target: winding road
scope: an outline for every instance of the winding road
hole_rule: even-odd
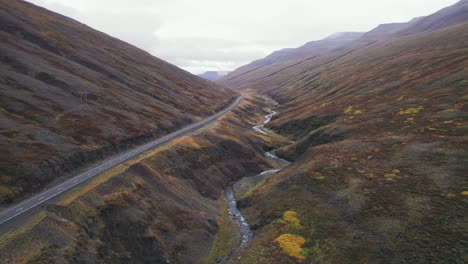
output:
[[[142,153],[153,148],[161,145],[177,137],[185,135],[210,123],[226,113],[238,105],[242,97],[238,97],[236,100],[223,110],[199,122],[195,123],[141,146],[119,155],[107,161],[102,164],[72,178],[58,185],[40,193],[29,198],[5,210],[0,213],[0,226],[25,212],[51,199],[56,196],[65,192],[108,169],[113,167]]]

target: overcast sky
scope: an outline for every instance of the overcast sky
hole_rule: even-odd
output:
[[[126,41],[143,49],[158,57],[196,74],[209,70],[232,70],[249,62],[263,57],[275,50],[290,47],[297,47],[309,41],[321,39],[336,32],[351,31],[367,31],[382,23],[407,21],[414,17],[426,15],[457,2],[457,0],[279,0],[99,0],[28,0],[28,1],[75,19],[94,28]]]

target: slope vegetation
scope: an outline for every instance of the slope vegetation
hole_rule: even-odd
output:
[[[402,25],[379,28],[379,40],[371,45],[362,45],[370,34],[347,45],[348,52],[321,54],[322,57],[273,72],[265,67],[248,74],[232,77],[242,87],[253,87],[280,102],[279,113],[271,122],[270,128],[295,142],[277,151],[278,156],[294,161],[290,166],[276,174],[239,202],[242,211],[255,230],[255,238],[235,259],[242,263],[363,263],[466,263],[466,246],[464,222],[468,192],[466,174],[468,170],[468,81],[468,21],[465,10],[467,2],[463,1],[428,17],[412,21],[405,28],[427,21],[443,26],[400,35],[394,29]],[[444,23],[449,18],[455,23]]]
[[[124,42],[92,29],[76,21],[22,1],[2,1],[0,3],[0,59],[1,63],[0,80],[0,145],[2,149],[0,156],[0,203],[5,204],[39,189],[61,176],[65,176],[89,164],[117,152],[145,142],[219,111],[235,98],[235,93],[184,71]]]

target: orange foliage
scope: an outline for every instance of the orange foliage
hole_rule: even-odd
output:
[[[275,240],[279,245],[284,252],[288,255],[297,259],[303,260],[307,257],[301,255],[302,249],[303,244],[305,243],[305,239],[301,236],[293,234],[286,233],[281,235],[277,238]]]

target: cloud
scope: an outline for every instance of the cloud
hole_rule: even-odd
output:
[[[158,15],[154,8],[147,5],[155,1],[147,0],[138,0],[138,5],[131,5],[132,1],[122,0],[114,0],[110,1],[106,0],[95,1],[85,0],[76,1],[64,0],[59,1],[55,0],[30,0],[34,3],[77,20],[90,26],[98,30],[128,42],[142,49],[149,51],[153,47],[156,40],[154,34],[162,25],[162,20]]]
[[[232,68],[249,62],[254,58],[262,57],[266,55],[264,46],[254,43],[231,40],[212,38],[186,37],[177,37],[175,38],[158,38],[150,52],[161,58],[190,71],[221,70],[228,68]]]
[[[120,11],[109,12],[95,11],[83,13],[79,15],[82,21],[87,21],[90,25],[94,25],[95,28],[100,30],[113,36],[128,42],[140,48],[148,51],[152,49],[156,40],[154,33],[157,30],[162,26],[162,21],[157,15],[150,11],[127,10],[123,11],[119,10]],[[125,23],[119,23],[119,21],[125,21]]]
[[[232,70],[249,62],[261,58],[275,50],[290,47],[296,47],[310,41],[323,38],[336,32],[351,31],[367,31],[382,23],[407,21],[416,16],[427,15],[454,3],[458,0],[379,0],[330,0],[324,1],[296,0],[281,1],[277,0],[197,0],[29,0],[29,1],[68,16],[99,30],[128,42],[193,73],[198,73],[208,70]]]

